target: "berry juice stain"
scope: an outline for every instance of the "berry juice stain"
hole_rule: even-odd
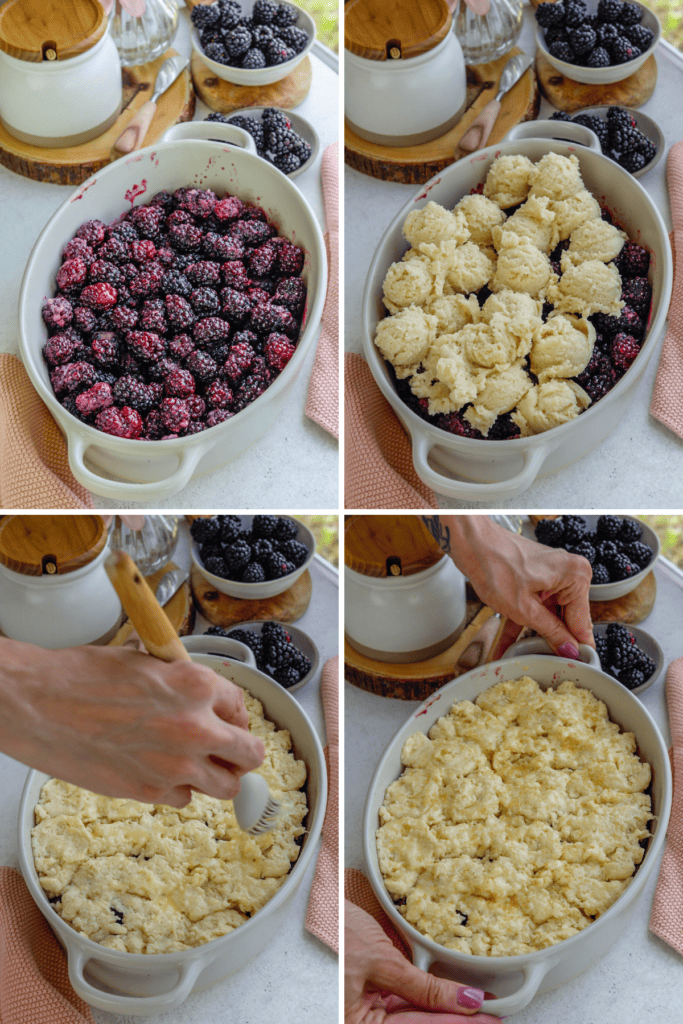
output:
[[[137,197],[144,194],[147,190],[147,183],[145,178],[139,185],[133,185],[125,194],[125,199],[131,203],[131,208],[134,204],[134,202]]]

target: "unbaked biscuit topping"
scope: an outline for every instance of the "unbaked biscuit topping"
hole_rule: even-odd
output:
[[[509,956],[544,948],[581,931],[608,909],[627,886],[643,856],[652,813],[649,794],[650,766],[639,759],[633,734],[623,732],[609,719],[606,706],[588,690],[566,681],[544,692],[531,677],[499,683],[472,701],[458,702],[424,734],[419,731],[407,739],[402,752],[403,774],[386,790],[377,835],[379,865],[386,887],[405,919],[423,934],[448,948],[476,955]]]
[[[284,882],[301,849],[297,841],[306,832],[302,824],[307,812],[305,764],[292,755],[290,734],[264,718],[262,704],[245,691],[250,731],[264,740],[267,755],[259,771],[282,808],[273,830],[253,837],[238,827],[231,801],[218,800],[195,792],[190,803],[181,809],[104,797],[52,778],[43,786],[36,810],[31,846],[40,883],[57,913],[77,931],[106,947],[134,953],[166,953],[192,948],[233,931],[264,906]]]

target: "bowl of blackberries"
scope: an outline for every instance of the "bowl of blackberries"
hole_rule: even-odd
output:
[[[638,694],[654,684],[660,676],[664,666],[664,655],[660,646],[652,636],[640,628],[615,622],[606,623],[593,623],[593,628],[597,652],[600,659],[602,671],[614,678],[632,692]]]
[[[320,668],[319,652],[313,640],[302,630],[288,623],[258,620],[239,623],[237,626],[226,628],[211,626],[203,635],[227,637],[242,643],[251,649],[255,657],[257,668],[291,692],[298,690],[315,678]]]
[[[642,112],[622,107],[602,105],[583,109],[572,115],[560,110],[552,115],[549,120],[578,123],[592,130],[598,137],[603,155],[610,157],[637,178],[652,170],[663,156],[666,147],[664,134],[654,120]]]
[[[190,526],[192,559],[204,577],[210,581],[217,590],[232,597],[249,600],[259,600],[273,597],[288,590],[310,565],[315,552],[316,543],[312,532],[300,521],[289,517],[273,515],[226,515],[196,518]]]
[[[621,597],[635,589],[651,571],[660,553],[659,538],[649,526],[631,517],[607,514],[598,516],[561,515],[557,517],[540,519],[535,525],[535,539],[544,545],[563,549],[586,558],[592,565],[592,581],[588,595],[591,601],[606,601]]]
[[[232,124],[244,129],[253,137],[258,155],[292,178],[300,174],[312,165],[319,150],[319,138],[313,126],[304,118],[292,112],[278,108],[243,108],[229,115],[214,112],[207,116],[206,121]]]
[[[268,85],[287,77],[298,67],[313,46],[316,34],[316,23],[308,13],[294,4],[267,0],[257,0],[240,3],[235,0],[219,0],[211,4],[197,4],[191,12],[193,46],[207,66],[220,78],[237,85],[250,86]]]
[[[647,60],[654,51],[661,37],[661,28],[659,18],[642,3],[617,0],[598,0],[597,4],[576,0],[559,0],[539,4],[536,8],[536,39],[539,50],[549,63],[569,79],[586,84],[604,84],[622,81],[635,73]]]

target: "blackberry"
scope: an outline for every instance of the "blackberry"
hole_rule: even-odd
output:
[[[240,517],[235,515],[225,515],[221,517],[221,542],[225,545],[231,544],[240,536],[242,528]]]
[[[115,367],[119,365],[121,354],[121,345],[116,335],[112,332],[97,332],[93,337],[91,348],[96,363],[101,366],[106,367]]]
[[[569,43],[570,42],[558,41],[551,44],[548,48],[550,54],[556,59],[568,63],[573,63],[575,56],[573,49]]]
[[[652,289],[646,278],[631,278],[625,279],[622,283],[622,298],[626,304],[636,311],[642,320],[646,320],[650,309],[652,294]]]
[[[637,566],[634,567],[626,555],[622,553],[618,553],[612,560],[610,564],[610,571],[612,580],[622,580],[627,578],[639,571]]]
[[[217,4],[204,5],[203,3],[193,7],[190,15],[192,23],[198,30],[202,30],[213,25],[217,25],[220,21],[221,15],[221,11]]]
[[[648,28],[639,24],[634,25],[624,25],[622,29],[622,34],[635,46],[642,52],[646,50],[652,45],[654,38],[654,33]]]
[[[125,330],[133,330],[138,324],[140,316],[137,310],[121,306],[117,306],[111,313],[112,326],[120,331]]]
[[[202,232],[200,228],[188,223],[172,224],[169,230],[169,238],[172,245],[182,253],[191,252],[197,250],[200,246],[202,238]]]
[[[202,517],[194,519],[190,527],[190,532],[193,539],[200,545],[214,541],[217,541],[220,534],[221,523],[215,516],[209,517]]]
[[[650,163],[655,157],[657,153],[657,148],[653,142],[652,142],[644,136],[642,136],[642,140],[638,144],[638,149],[637,151],[643,155],[646,164]]]
[[[640,570],[646,567],[652,559],[653,555],[652,549],[647,545],[639,541],[633,541],[624,545],[624,553],[632,563],[634,562],[638,565]]]
[[[308,36],[306,32],[301,29],[294,27],[284,27],[278,33],[279,37],[295,54],[299,53],[305,48],[308,43]]]
[[[264,661],[274,670],[283,668],[292,662],[294,658],[294,649],[288,641],[284,641],[269,634],[264,641]]]
[[[195,391],[195,380],[191,373],[186,369],[179,368],[167,375],[163,384],[165,394],[169,397],[174,397],[186,399],[192,396]]]
[[[273,679],[285,688],[290,688],[298,683],[303,677],[298,668],[294,664],[290,664],[277,669],[273,673]]]
[[[255,352],[248,343],[240,343],[231,347],[229,354],[223,365],[221,376],[231,382],[231,384],[236,384],[247,372],[250,368],[255,356]]]
[[[274,31],[272,26],[260,23],[258,23],[251,29],[252,35],[252,44],[257,47],[261,48],[265,43],[274,37]]]
[[[127,341],[129,349],[134,356],[143,361],[156,362],[164,355],[166,348],[166,341],[153,332],[129,331],[127,335]]]
[[[275,265],[277,258],[277,253],[275,248],[270,241],[255,249],[252,249],[248,257],[248,265],[251,276],[264,276],[268,275]]]
[[[619,164],[630,173],[634,174],[642,169],[647,162],[646,157],[642,152],[634,151],[621,153],[618,160]]]
[[[607,149],[609,145],[609,131],[607,123],[597,116],[584,114],[580,114],[571,119],[575,122],[591,129],[598,136],[603,150]],[[599,64],[590,66],[608,66]]]
[[[233,394],[229,387],[219,380],[215,380],[206,388],[206,400],[209,406],[213,409],[227,409],[232,405],[233,399]]]
[[[591,544],[584,540],[575,545],[567,546],[566,550],[570,553],[586,558],[592,565],[595,561],[596,555],[595,549]]]
[[[237,237],[247,246],[258,246],[275,234],[274,230],[266,223],[259,221],[240,220],[230,228],[231,237]]]
[[[229,632],[224,632],[220,634],[228,637],[244,644],[251,649],[258,664],[263,660],[264,646],[261,636],[256,630],[236,629]]]
[[[98,382],[91,388],[77,395],[75,399],[75,404],[79,412],[84,416],[91,415],[107,408],[113,404],[114,400],[111,387],[108,383]]]
[[[277,622],[271,620],[264,623],[261,629],[261,636],[265,639],[277,639],[284,643],[291,643],[291,636],[283,625]]]
[[[183,399],[172,397],[166,397],[160,402],[159,409],[162,424],[169,432],[180,433],[186,429],[190,420],[189,411]]]
[[[95,427],[102,431],[122,438],[135,439],[141,435],[143,428],[143,422],[138,412],[125,405],[121,410],[114,405],[98,413],[95,420]]]
[[[244,292],[225,287],[221,292],[222,303],[221,310],[224,316],[228,317],[230,323],[235,324],[240,323],[251,313],[251,303],[249,298]]]
[[[620,312],[618,318],[601,313],[595,314],[594,322],[606,338],[612,338],[621,333],[628,333],[634,337],[641,338],[644,332],[644,325],[637,313],[626,304]]]
[[[195,312],[189,302],[184,298],[177,294],[167,294],[165,302],[168,320],[174,329],[183,331],[192,326],[196,320]]]
[[[267,66],[266,58],[262,50],[257,47],[251,47],[242,58],[241,67],[248,70],[257,70]]]
[[[282,371],[294,354],[295,348],[289,339],[284,335],[274,332],[267,336],[263,349],[268,365],[277,371]]]
[[[85,262],[86,266],[94,259],[94,251],[84,238],[74,237],[65,246],[62,253],[62,262],[66,262],[69,259],[79,257]]]
[[[205,386],[209,384],[217,378],[218,374],[218,367],[216,362],[207,352],[199,350],[194,350],[185,358],[185,367],[194,377],[200,385]]]
[[[144,415],[152,409],[153,400],[147,385],[138,379],[130,376],[124,375],[118,379],[112,390],[115,402],[122,406],[129,406]]]
[[[611,122],[608,127],[609,143],[612,147],[622,153],[630,152],[636,150],[639,140],[643,136],[632,126],[615,122]]]
[[[91,310],[82,306],[76,306],[73,311],[73,323],[75,327],[83,331],[88,332],[94,331],[97,325],[97,318],[95,313]]]
[[[545,2],[539,4],[536,8],[534,13],[537,22],[541,27],[546,28],[557,25],[562,25],[565,12],[563,2]]]
[[[597,15],[600,21],[616,23],[621,21],[624,4],[621,0],[599,0],[597,8]]]
[[[229,569],[223,558],[216,556],[211,556],[202,561],[206,571],[221,578],[227,578],[229,574]]]
[[[224,225],[237,218],[244,205],[238,197],[234,196],[226,196],[214,206],[214,217],[219,223]]]
[[[106,236],[106,227],[103,222],[96,220],[90,220],[81,225],[76,232],[76,237],[83,239],[92,246],[98,245],[104,241]]]
[[[580,55],[588,53],[595,47],[597,39],[595,31],[585,24],[580,24],[572,31],[568,33],[568,40],[576,55]]]
[[[287,517],[279,517],[274,533],[274,537],[278,540],[292,540],[296,538],[298,531],[298,526],[297,522]]]
[[[292,59],[295,55],[293,51],[289,48],[283,40],[276,36],[265,44],[265,52],[267,61],[270,66],[281,64]]]
[[[586,532],[587,526],[585,519],[583,517],[570,515],[562,515],[561,518],[564,528],[564,540],[565,544],[576,544],[580,542]]]
[[[297,569],[307,560],[309,553],[308,548],[303,544],[294,540],[289,540],[280,542],[279,549],[288,561],[292,562]]]
[[[65,335],[59,334],[53,336],[48,340],[43,348],[43,356],[45,360],[50,367],[69,363],[78,345],[76,340]]]
[[[614,364],[621,369],[628,369],[640,352],[640,345],[636,338],[629,334],[623,333],[619,333],[613,339],[611,349],[611,354]]]
[[[225,283],[228,287],[241,291],[245,291],[249,288],[250,282],[248,273],[243,263],[239,262],[230,262],[222,265],[222,276]]]
[[[266,574],[264,568],[257,562],[255,561],[248,564],[244,570],[241,578],[242,582],[251,583],[256,583],[266,581]]]
[[[265,148],[275,155],[291,152],[298,143],[299,137],[291,128],[269,127],[265,134]]]
[[[286,27],[295,23],[298,18],[298,13],[296,9],[285,4],[278,4],[273,20],[275,24],[281,27]]]
[[[268,107],[263,110],[261,119],[264,126],[270,129],[274,129],[278,128],[287,129],[291,129],[291,122],[285,111],[275,108]]]
[[[300,278],[288,278],[278,281],[273,297],[273,301],[277,304],[286,307],[294,316],[300,316],[304,308],[306,297],[306,286]]]
[[[293,152],[287,152],[273,157],[272,164],[285,174],[291,174],[301,166],[302,160]]]
[[[218,317],[206,317],[196,322],[193,328],[193,337],[197,345],[201,347],[215,343],[223,339],[227,339],[229,335],[230,329],[229,324]]]
[[[597,585],[605,584],[610,582],[610,576],[609,571],[603,563],[594,562],[592,572],[592,584]]]
[[[255,537],[266,538],[271,537],[275,532],[277,526],[278,520],[276,516],[268,515],[254,515],[252,523],[252,530]]]
[[[252,17],[257,24],[268,24],[273,22],[278,10],[278,4],[271,0],[255,0],[252,12]]]
[[[247,565],[251,560],[251,547],[245,540],[237,539],[234,542],[223,547],[224,559],[229,569],[233,571],[240,569]]]
[[[549,48],[552,43],[559,42],[567,42],[568,40],[567,32],[563,26],[546,29],[545,36],[544,35],[546,47]]]
[[[262,151],[264,143],[264,130],[260,121],[253,117],[238,115],[234,115],[228,119],[228,122],[242,128],[250,134],[254,139],[257,151]],[[264,62],[261,66],[265,66],[265,57]]]
[[[642,536],[642,525],[637,520],[629,518],[623,519],[620,534],[620,539],[623,544],[639,541]]]
[[[142,312],[140,314],[140,326],[143,331],[151,331],[160,335],[166,334],[168,329],[168,322],[166,316],[166,307],[162,300],[156,299],[144,301]],[[178,324],[173,324],[176,326],[185,327],[190,325],[183,320]],[[186,302],[182,298],[176,296],[172,297],[180,302]]]
[[[648,272],[650,260],[650,253],[640,245],[631,241],[627,241],[614,262],[622,278],[635,277],[646,277]]]
[[[510,414],[506,413],[498,416],[489,431],[487,437],[494,440],[506,440],[515,438],[520,436],[520,432],[519,428],[513,421]]]
[[[224,33],[224,43],[227,53],[232,57],[240,56],[244,54],[250,49],[252,41],[251,33],[247,28],[242,25],[237,26]]]
[[[625,2],[621,14],[620,21],[622,26],[630,26],[638,24],[642,21],[643,15],[642,9],[638,4]]]
[[[299,679],[303,678],[310,670],[311,666],[311,662],[298,648],[294,647],[294,656],[290,665],[299,672]]]
[[[218,284],[220,277],[220,265],[212,261],[200,261],[189,264],[185,270],[185,275],[190,282],[196,287],[207,287]]]
[[[263,559],[274,550],[272,542],[264,537],[260,537],[256,539],[252,545],[252,556],[255,561],[262,562]]]
[[[629,62],[639,56],[641,52],[637,46],[624,36],[618,36],[609,40],[608,46],[613,62],[618,64]]]
[[[295,567],[292,562],[291,564],[280,551],[275,550],[264,558],[262,563],[267,575],[267,579],[278,579],[292,573]]]
[[[620,517],[611,515],[601,515],[598,519],[596,528],[599,539],[614,540],[620,536],[622,525],[622,521]]]
[[[564,111],[557,111],[551,115],[550,120],[570,122],[573,120],[569,114]],[[556,4],[552,4],[551,6],[556,6]]]
[[[220,308],[220,302],[217,294],[215,290],[209,287],[201,287],[196,289],[190,294],[189,301],[192,309],[199,317],[210,316],[219,312]]]
[[[304,264],[304,253],[302,249],[284,239],[278,248],[278,272],[283,276],[298,276],[302,272]]]
[[[596,634],[595,639],[596,651],[603,667],[607,667],[608,645],[606,638],[601,634]]]
[[[633,690],[643,685],[647,678],[641,670],[636,668],[629,668],[629,669],[621,673],[618,681],[624,685],[628,690]]]

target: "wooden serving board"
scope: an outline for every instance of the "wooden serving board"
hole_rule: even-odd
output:
[[[306,57],[291,74],[277,82],[268,85],[256,86],[240,86],[221,79],[207,66],[197,52],[193,51],[191,62],[191,72],[195,90],[200,99],[213,111],[224,114],[228,114],[239,109],[254,107],[277,107],[290,110],[304,101],[310,89],[312,77],[312,68],[310,57]]]
[[[622,81],[600,85],[576,82],[565,76],[548,62],[541,52],[537,50],[536,63],[536,72],[540,89],[544,97],[557,109],[570,113],[586,107],[601,105],[614,105],[632,108],[638,108],[651,97],[657,83],[657,65],[654,55],[650,56],[639,70]]]
[[[180,636],[190,635],[195,627],[196,611],[192,596],[189,580],[186,580],[163,608],[173,627]],[[134,630],[131,622],[126,620],[122,625],[115,636],[110,642],[109,646],[122,646],[127,642]],[[159,570],[145,578],[154,592],[162,577],[169,571],[178,567],[171,562]]]
[[[656,578],[652,570],[634,590],[622,597],[608,601],[590,601],[591,618],[593,622],[619,622],[627,625],[640,623],[651,613],[656,597]]]
[[[256,620],[271,620],[291,623],[299,619],[305,612],[309,604],[312,591],[312,580],[309,572],[305,571],[288,590],[272,598],[257,600],[236,599],[216,590],[214,586],[200,571],[197,567],[193,565],[190,578],[193,597],[198,609],[205,618],[214,625],[226,628],[241,622]]]
[[[102,135],[81,145],[67,148],[50,148],[34,146],[16,139],[0,123],[0,163],[12,171],[34,180],[76,187],[120,155],[112,148],[126,125],[145,102],[151,98],[158,70],[163,62],[177,52],[171,48],[151,63],[122,69],[123,91],[122,110],[115,123]],[[172,124],[193,119],[196,102],[188,67],[159,99],[153,119],[144,141],[144,146],[153,145]]]
[[[486,104],[496,96],[503,68],[511,56],[523,52],[518,48],[514,48],[497,60],[467,68],[467,109],[456,126],[436,140],[413,147],[384,147],[361,138],[345,124],[345,162],[357,170],[374,177],[409,184],[422,184],[449,165],[467,154],[457,147],[458,142]],[[540,98],[533,68],[529,68],[516,85],[503,97],[501,109],[486,145],[498,143],[515,124],[533,119],[539,114]]]

